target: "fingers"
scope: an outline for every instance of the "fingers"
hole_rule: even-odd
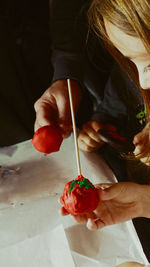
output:
[[[52,84],[36,102],[34,106],[36,113],[35,130],[36,130],[41,127],[46,125],[50,125],[53,122],[58,125],[61,129],[62,131],[63,137],[67,137],[71,134],[72,128],[70,109],[67,84],[65,80],[61,80],[63,81],[58,81]],[[78,86],[78,92],[74,93],[76,110],[80,100],[80,96],[78,100],[78,97],[80,88]],[[71,90],[74,90],[73,86]],[[75,87],[74,83],[73,84]]]
[[[82,215],[76,215],[74,216],[73,217],[76,222],[76,223],[81,224],[86,224],[87,222],[87,216],[85,215],[80,216]]]
[[[97,130],[99,130],[99,126],[98,128],[99,123],[95,121],[89,121],[89,122],[84,124],[83,127],[83,132],[87,134],[88,134],[89,137],[93,140],[98,143],[100,142],[100,139],[97,133]]]
[[[66,126],[67,127],[71,125],[71,114],[69,101],[68,92],[66,91],[67,92],[63,95],[59,94],[58,96],[57,94],[56,105],[57,105],[58,117],[59,125],[63,126],[62,127],[62,128]]]
[[[63,216],[69,215],[69,214],[64,207],[61,207],[59,211],[60,215]]]
[[[63,216],[69,215],[69,214],[65,208],[63,207],[65,206],[62,206],[59,211],[60,215]],[[58,199],[58,203],[62,205],[63,205],[63,200],[62,196]]]
[[[139,133],[135,136],[133,140],[133,144],[136,146],[141,143],[142,139],[141,141],[142,136],[142,132]]]
[[[97,142],[90,137],[87,133],[82,130],[81,131],[79,135],[78,140],[79,148],[82,150],[90,152],[94,151],[96,149],[100,148],[103,143],[103,141],[102,143],[100,139],[99,142]]]
[[[88,219],[88,216],[90,215],[75,215],[73,216],[72,216],[76,222],[76,223],[81,224],[86,224]],[[65,208],[64,207],[64,206],[60,208],[59,212],[61,216],[64,216],[69,215],[69,214]],[[91,216],[92,218],[92,215]]]
[[[72,131],[72,125],[71,124],[69,125],[64,124],[60,123],[59,126],[62,132],[63,138],[66,138],[70,136]]]
[[[135,146],[134,154],[136,157],[140,156],[140,160],[145,164],[149,166],[150,166],[149,152],[148,154],[148,152],[150,147],[149,143],[150,137],[150,127],[149,129],[150,124],[147,124],[143,130],[134,137],[133,142],[136,147]]]
[[[47,89],[41,97],[35,102],[34,107],[36,112],[35,131],[39,128],[46,125],[50,125],[52,122],[58,124],[62,130],[64,135],[69,136],[71,132],[71,123],[69,109],[67,106],[67,102],[69,101],[65,94],[63,94],[63,89],[61,93],[61,87],[56,88],[54,87],[58,85],[52,85],[51,87]]]
[[[72,216],[76,222],[76,223],[81,224],[85,224],[87,223],[89,218],[93,219],[93,220],[97,218],[96,215],[95,213],[94,215],[94,211],[93,213],[89,213],[84,215],[72,215]],[[69,214],[65,208],[64,207],[64,206],[60,208],[59,212],[61,216],[64,216],[69,215]]]
[[[36,118],[35,125],[34,127],[35,131],[39,128],[43,126],[50,125],[53,120],[53,114],[52,109],[49,102],[43,97],[40,98],[40,99],[35,102],[34,106],[36,113]]]
[[[141,153],[145,150],[145,145],[148,141],[149,136],[145,136],[147,135],[142,133],[144,132],[142,132],[138,133],[135,137],[134,136],[133,143],[135,146],[136,147],[134,151],[134,154],[137,155]]]
[[[104,201],[113,199],[117,197],[120,193],[121,192],[123,192],[124,188],[124,183],[117,183],[113,184],[104,184],[104,188],[102,184],[101,187],[102,189],[103,187],[103,190],[99,189],[99,193],[100,199]]]
[[[142,153],[145,149],[145,145],[149,143],[150,133],[149,125],[146,125],[146,127],[134,137],[133,142],[133,143],[136,147],[138,149],[135,149],[135,155],[137,155],[137,153]]]
[[[103,228],[105,226],[106,226],[104,222],[100,219],[97,219],[95,220],[91,218],[89,218],[86,225],[88,229],[93,231],[96,230]]]
[[[103,189],[102,190],[111,186],[115,184],[113,183],[103,183],[101,184],[97,184],[93,185],[95,186],[95,188],[99,189]]]
[[[92,213],[88,213],[84,215],[74,215],[73,217],[75,221],[79,224],[86,224],[87,223],[89,218],[94,219],[96,219],[96,216],[94,212],[90,212]]]
[[[92,152],[100,148],[104,143],[99,137],[97,133],[97,130],[99,130],[101,126],[101,124],[99,122],[95,121],[89,121],[83,125],[83,129],[80,132],[78,139],[79,148],[84,151],[91,152]]]
[[[113,186],[115,184],[113,183],[114,184],[110,183],[104,183],[102,184],[96,184],[94,185],[97,190],[98,190],[99,198],[101,200],[109,200],[109,198],[111,199],[114,195],[115,194],[111,191],[113,190],[105,190]],[[116,195],[116,192],[114,189],[115,193]],[[110,193],[111,192],[113,193]]]

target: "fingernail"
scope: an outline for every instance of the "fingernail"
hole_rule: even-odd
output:
[[[87,227],[91,227],[92,225],[93,219],[92,218],[88,218],[87,225]]]
[[[140,152],[139,148],[136,146],[136,147],[133,153],[135,154],[133,155],[138,155]]]

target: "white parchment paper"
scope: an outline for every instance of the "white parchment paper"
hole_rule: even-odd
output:
[[[54,153],[47,155],[40,153],[33,148],[31,141],[27,141],[14,146],[0,149],[0,166],[1,164],[0,173],[0,209],[8,207],[12,205],[23,204],[37,199],[54,196],[60,196],[66,182],[76,178],[78,174],[77,170],[74,147],[73,138],[71,137],[68,139],[64,140],[59,152]],[[83,175],[88,178],[94,183],[109,182],[114,179],[114,175],[103,160],[95,153],[88,153],[80,152],[82,172]]]
[[[76,225],[71,216],[61,217],[58,212],[60,206],[57,200],[61,196],[65,183],[77,177],[77,170],[74,149],[74,145],[72,136],[68,139],[64,140],[60,151],[46,156],[38,152],[33,148],[30,140],[11,147],[0,149],[0,253],[0,266],[5,267],[27,267],[42,267],[64,267],[99,267],[114,267],[121,263],[129,261],[136,261],[143,264],[148,264],[133,225],[131,221],[116,225],[106,227],[101,230],[93,232],[89,231],[84,225]],[[114,175],[103,160],[95,153],[86,153],[80,152],[82,174],[94,183],[111,183],[116,182]]]
[[[37,236],[33,238],[27,239],[12,246],[8,246],[8,247],[0,250],[0,266],[7,267],[34,267],[75,267],[75,265],[71,255],[67,240],[62,225],[60,225],[54,229],[50,232],[45,233]]]

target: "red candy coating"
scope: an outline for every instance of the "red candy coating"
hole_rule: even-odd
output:
[[[63,193],[60,200],[66,210],[72,215],[81,215],[92,212],[94,210],[95,210],[99,202],[99,197],[97,189],[94,186],[90,181],[82,176],[78,176],[76,179],[69,182],[65,185]]]
[[[59,151],[61,144],[63,140],[63,138],[60,129],[54,125],[50,125],[39,128],[36,132],[35,131],[32,141],[32,145],[33,143],[34,148],[40,152],[42,152],[48,154],[50,153]]]

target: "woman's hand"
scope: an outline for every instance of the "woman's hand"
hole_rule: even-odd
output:
[[[106,226],[123,222],[132,219],[136,217],[146,217],[150,218],[150,185],[140,185],[135,183],[127,182],[121,182],[111,185],[110,184],[104,185],[108,188],[102,189],[105,186],[102,184],[96,186],[99,188],[99,196],[100,200],[97,209],[93,213],[87,214],[83,216],[73,216],[77,223],[83,224],[87,224],[88,229],[92,230],[96,230],[102,228]],[[68,214],[63,206],[61,209],[61,215],[66,215]]]
[[[35,131],[39,128],[43,126],[49,125],[53,122],[57,124],[62,130],[63,134],[63,137],[68,137],[70,134],[72,130],[72,126],[70,108],[70,104],[69,100],[68,91],[67,81],[65,80],[60,80],[55,82],[54,82],[44,93],[36,102],[34,106],[35,107],[36,115],[35,127]],[[81,90],[77,82],[73,81],[71,81],[72,96],[73,100],[74,106],[75,113],[76,112],[79,106],[81,98]]]
[[[149,148],[149,149],[147,149],[149,152],[150,150],[150,128],[150,124],[148,123],[143,130],[136,135],[133,140],[133,143],[135,146],[136,147],[134,151],[135,156],[137,156],[144,152],[146,149],[146,148]],[[140,160],[144,163],[148,165],[150,165],[150,159],[146,156],[148,155],[144,155],[142,159]]]
[[[84,151],[91,152],[92,152],[99,149],[104,143],[99,137],[97,133],[98,130],[102,128],[102,126],[99,122],[94,120],[91,120],[89,121],[83,125],[82,129],[79,134],[78,140],[79,148]]]

